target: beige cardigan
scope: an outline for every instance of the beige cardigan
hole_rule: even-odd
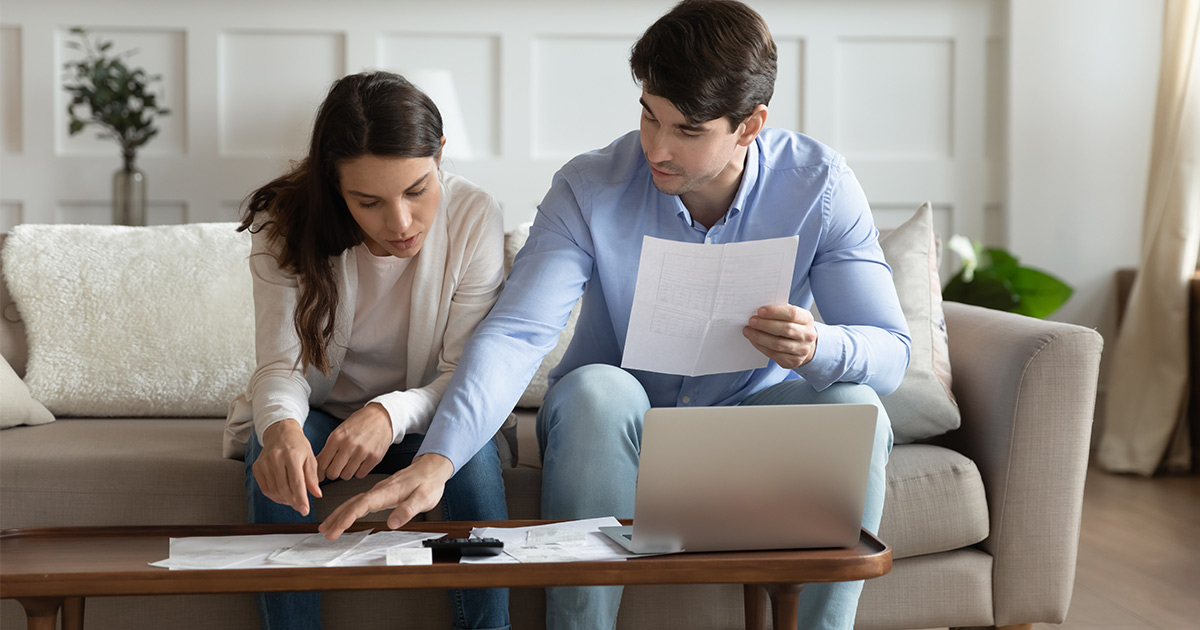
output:
[[[503,281],[503,218],[499,206],[491,196],[461,176],[443,172],[441,197],[438,213],[415,260],[416,267],[412,293],[407,350],[407,380],[405,390],[434,404],[415,405],[416,417],[392,420],[424,433],[460,358],[465,342],[496,301]],[[224,457],[243,458],[251,428],[261,437],[265,427],[284,418],[306,419],[309,409],[322,406],[337,379],[345,356],[357,295],[357,267],[350,248],[332,260],[340,296],[333,341],[329,350],[331,372],[327,377],[311,367],[302,375],[296,367],[300,343],[292,322],[298,295],[297,279],[275,265],[267,235],[258,232],[252,236],[252,250],[249,262],[253,278],[257,366],[246,391],[230,404],[223,442]]]

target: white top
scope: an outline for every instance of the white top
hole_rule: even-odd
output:
[[[404,373],[403,382],[394,382],[388,390],[368,392],[389,410],[395,435],[427,431],[435,410],[462,355],[464,344],[495,302],[503,280],[503,218],[499,206],[491,196],[461,176],[443,172],[441,203],[421,251],[404,272],[411,276],[407,308],[396,315],[393,324],[405,323],[409,329],[398,337],[405,341],[394,346]],[[303,373],[298,370],[299,343],[293,320],[298,294],[298,280],[275,264],[273,243],[261,230],[254,234],[249,262],[254,286],[257,367],[245,393],[233,401],[228,415],[223,450],[225,457],[241,457],[252,426],[260,438],[269,425],[290,418],[304,424],[310,408],[325,408],[346,364],[357,326],[361,269],[352,247],[331,260],[340,297],[332,344],[327,348],[332,371],[327,376],[312,368]]]
[[[404,404],[436,407],[437,400],[430,396],[411,396],[405,399],[406,365],[403,359],[408,336],[413,272],[412,258],[401,258],[390,255],[378,256],[372,254],[365,242],[353,248],[358,274],[358,293],[350,339],[341,371],[322,410],[342,420],[371,402],[380,402],[392,418],[400,419],[412,415],[403,413]],[[392,421],[393,441],[398,441],[414,429],[423,431],[426,427],[405,427],[402,422]]]

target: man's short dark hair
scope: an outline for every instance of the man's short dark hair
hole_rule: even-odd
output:
[[[748,117],[759,104],[768,105],[773,92],[777,69],[777,50],[766,23],[759,14],[745,4],[732,0],[683,0],[648,28],[632,49],[630,62],[633,75],[648,93],[667,99],[693,124],[700,124],[723,117],[729,118],[732,130]]]

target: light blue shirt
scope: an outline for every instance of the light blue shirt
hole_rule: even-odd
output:
[[[544,356],[554,347],[576,301],[583,295],[580,315],[564,359],[550,374],[550,385],[575,368],[596,362],[620,366],[633,297],[643,236],[696,243],[727,243],[798,235],[799,243],[789,303],[811,309],[815,296],[824,323],[817,323],[817,346],[812,361],[791,371],[772,362],[762,369],[693,377],[629,370],[645,388],[652,406],[733,406],[755,392],[788,379],[803,378],[819,391],[836,382],[864,383],[884,396],[899,386],[908,363],[911,340],[864,192],[842,156],[803,134],[767,128],[748,149],[742,180],[729,211],[710,230],[692,219],[679,197],[661,193],[654,185],[635,130],[603,149],[586,153],[568,162],[554,177],[496,305],[469,340],[420,450],[445,455],[460,469],[497,430],[515,404]]]

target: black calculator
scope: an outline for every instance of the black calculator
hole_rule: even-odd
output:
[[[503,549],[503,542],[495,538],[472,538],[448,538],[428,539],[423,541],[424,546],[431,549],[434,559],[455,560],[465,556],[475,557],[484,556],[494,556],[500,554]]]

